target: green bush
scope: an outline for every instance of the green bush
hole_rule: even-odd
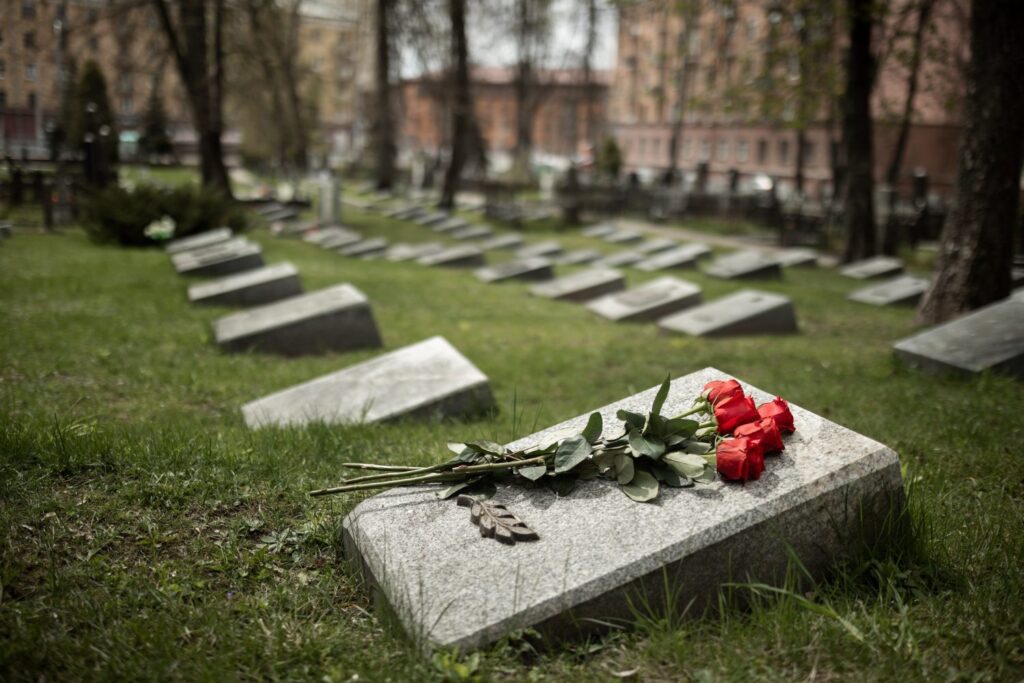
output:
[[[159,243],[144,234],[147,225],[169,215],[175,222],[174,239],[223,226],[229,227],[236,232],[244,231],[248,227],[246,214],[241,207],[218,193],[193,186],[167,188],[150,185],[140,185],[131,190],[112,185],[91,195],[82,202],[82,224],[91,239],[97,242],[116,242],[126,246],[149,246]]]

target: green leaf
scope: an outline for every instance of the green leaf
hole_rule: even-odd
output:
[[[664,454],[666,449],[665,443],[659,439],[651,436],[645,436],[638,430],[631,430],[628,437],[630,449],[638,456],[645,456],[656,460]]]
[[[621,409],[616,412],[617,417],[628,425],[628,427],[634,428],[639,430],[643,428],[646,422],[646,417],[642,415]]]
[[[544,481],[551,490],[561,497],[568,496],[574,489],[576,485],[576,477],[571,476],[562,476],[546,477]]]
[[[702,441],[692,440],[688,440],[684,442],[683,448],[684,452],[693,454],[702,455],[707,454],[711,449],[711,444]]]
[[[473,448],[478,451],[494,455],[501,455],[505,454],[506,450],[503,446],[492,441],[486,440],[474,440],[476,441],[467,442],[465,446]]]
[[[603,421],[600,413],[595,412],[591,414],[586,426],[582,432],[582,436],[591,444],[595,443],[600,437],[603,431]]]
[[[667,446],[671,448],[678,445],[686,440],[685,438],[679,435],[675,434],[670,434],[664,437]]]
[[[555,453],[554,460],[556,474],[564,473],[569,471],[589,457],[591,452],[591,447],[587,440],[582,436],[576,436],[565,440],[561,443]]]
[[[592,460],[600,472],[604,472],[614,466],[614,461],[617,453],[604,450],[593,455]]]
[[[627,484],[633,479],[635,471],[633,459],[629,454],[620,454],[614,457],[614,464],[617,482],[621,485]]]
[[[466,447],[465,443],[458,442],[447,442],[447,448],[454,453],[460,456],[465,449]]]
[[[694,420],[683,418],[674,418],[667,421],[665,425],[665,433],[687,437],[692,436],[699,426],[700,423]]]
[[[662,408],[667,398],[670,389],[671,381],[671,375],[668,375],[658,391],[651,407],[650,414],[654,416],[660,416]]]
[[[677,488],[690,487],[694,485],[693,480],[680,474],[673,468],[662,463],[654,463],[653,471],[657,479],[670,487]]]
[[[620,486],[624,493],[629,497],[636,502],[646,502],[652,500],[657,497],[659,490],[659,485],[657,479],[650,473],[641,469],[637,469],[634,473],[633,479],[628,484]]]
[[[536,481],[542,477],[547,473],[547,465],[541,464],[539,465],[535,465],[519,468],[516,470],[519,475],[531,481]]]
[[[452,485],[436,493],[437,498],[443,500],[450,498],[461,491],[468,488],[474,482],[468,481],[463,481]]]
[[[705,470],[707,467],[707,461],[702,456],[686,453],[675,452],[666,454],[661,461],[671,467],[682,476],[695,479],[704,475]]]

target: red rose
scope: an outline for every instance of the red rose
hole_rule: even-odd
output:
[[[742,425],[734,430],[734,436],[743,437],[757,441],[761,446],[765,454],[775,453],[785,450],[780,430],[772,418],[764,418],[758,421]]]
[[[720,399],[714,406],[714,414],[718,427],[718,432],[722,434],[729,434],[737,427],[760,419],[756,406],[752,398],[741,393],[734,393]]]
[[[780,397],[776,397],[773,401],[764,404],[756,409],[761,418],[772,418],[781,432],[791,433],[795,431],[794,420],[793,416],[786,401]]]
[[[716,450],[716,464],[719,474],[726,479],[740,481],[755,480],[759,478],[764,469],[764,458],[760,445],[745,437],[724,440],[720,442]]]
[[[704,389],[709,402],[714,404],[721,399],[734,394],[743,394],[742,389],[738,381],[734,380],[726,380],[722,381],[712,381],[705,384]]]

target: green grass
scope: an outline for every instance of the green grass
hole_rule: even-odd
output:
[[[356,577],[341,560],[340,521],[361,496],[311,501],[306,491],[335,482],[345,459],[430,463],[445,453],[444,442],[477,436],[504,441],[646,388],[663,379],[713,365],[896,448],[906,465],[917,532],[906,545],[886,548],[839,568],[829,580],[787,594],[761,592],[742,610],[726,595],[718,618],[686,619],[651,605],[635,626],[588,643],[535,653],[524,641],[507,641],[483,653],[478,675],[503,680],[609,680],[635,669],[642,680],[1020,680],[1024,673],[1024,418],[1024,386],[1004,378],[937,379],[894,363],[889,344],[913,330],[912,310],[867,308],[844,300],[858,284],[823,270],[790,270],[782,282],[757,284],[795,299],[802,330],[793,337],[701,341],[659,334],[653,325],[617,325],[594,318],[581,307],[529,298],[524,284],[482,285],[466,272],[349,260],[297,241],[276,240],[257,230],[269,261],[288,259],[298,265],[307,290],[349,280],[369,295],[388,350],[442,333],[491,377],[501,411],[479,421],[248,432],[238,407],[254,397],[375,356],[375,351],[293,359],[219,353],[210,341],[210,322],[227,310],[190,307],[181,280],[160,251],[98,247],[73,230],[59,236],[21,234],[0,246],[0,674],[3,680],[163,679],[428,680],[440,674],[374,612]],[[395,239],[427,239],[424,229],[351,213],[354,226]],[[687,273],[713,299],[737,286]],[[576,235],[558,235],[568,246],[601,245]],[[750,599],[750,588],[731,589]]]

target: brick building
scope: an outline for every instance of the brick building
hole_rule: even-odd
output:
[[[609,124],[622,149],[627,170],[653,177],[669,168],[674,129],[681,119],[681,143],[677,147],[677,168],[692,170],[700,161],[708,162],[711,182],[722,186],[729,169],[738,170],[742,179],[761,173],[775,177],[784,191],[794,187],[798,131],[803,131],[805,190],[813,196],[832,185],[832,154],[842,134],[836,95],[842,90],[843,35],[840,20],[815,17],[816,24],[785,10],[793,4],[755,0],[709,1],[688,22],[672,0],[647,0],[620,8],[617,55],[609,103]],[[967,23],[959,0],[938,0],[925,35],[923,62],[908,145],[900,170],[900,184],[906,186],[916,167],[928,171],[934,190],[946,193],[953,182],[960,123],[963,83],[961,65],[966,61]],[[907,84],[906,56],[910,50],[914,17],[907,2],[894,2],[875,42],[882,58],[873,98],[876,180],[883,180],[890,160]]]

